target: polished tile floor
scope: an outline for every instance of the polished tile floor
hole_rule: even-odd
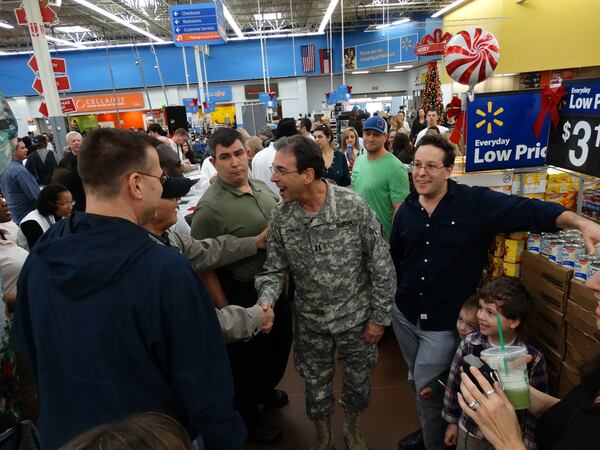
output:
[[[407,372],[396,341],[389,329],[380,343],[380,360],[373,376],[373,388],[370,405],[361,418],[361,430],[366,439],[370,450],[395,450],[399,439],[413,431],[419,427],[414,400],[406,382]],[[305,414],[303,381],[296,372],[291,357],[285,375],[279,387],[288,393],[290,402],[287,406],[269,416],[269,422],[280,425],[284,438],[275,445],[260,445],[250,444],[246,446],[246,450],[308,450],[315,437],[314,427]],[[346,449],[342,433],[343,411],[339,405],[332,419],[336,450]],[[334,382],[334,390],[338,401],[341,391],[341,372],[338,368]]]

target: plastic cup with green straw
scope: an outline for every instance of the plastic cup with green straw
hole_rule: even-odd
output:
[[[504,342],[503,333],[501,325],[501,320],[499,316],[496,316],[499,335],[500,345],[502,353],[505,353],[505,347]],[[505,375],[508,375],[508,368],[507,363],[505,358],[503,356],[503,364]]]

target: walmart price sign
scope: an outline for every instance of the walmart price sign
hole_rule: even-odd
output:
[[[565,82],[567,94],[565,98],[566,102],[560,110],[560,120],[556,129],[551,132],[549,140],[547,163],[560,167],[595,176],[600,176],[600,80]]]
[[[534,92],[515,92],[499,94],[478,94],[473,101],[467,103],[467,130],[466,171],[477,171],[536,166],[543,165],[545,161],[549,128],[549,119],[545,119],[539,138],[534,135],[533,126],[541,107],[541,99],[539,91]]]

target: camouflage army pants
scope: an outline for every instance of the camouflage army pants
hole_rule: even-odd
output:
[[[343,369],[343,384],[341,400],[342,406],[347,414],[354,415],[361,413],[368,405],[371,392],[371,374],[378,361],[378,345],[367,345],[362,338],[366,324],[362,324],[339,334],[319,333],[306,326],[306,321],[300,318],[296,322],[294,341],[294,360],[295,368],[305,381],[306,412],[310,419],[316,421],[332,414],[335,408],[335,400],[332,383],[335,371],[335,355],[337,349],[338,359]]]

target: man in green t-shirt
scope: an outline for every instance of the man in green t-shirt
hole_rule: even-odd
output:
[[[375,116],[368,118],[363,127],[364,146],[368,153],[359,156],[355,161],[352,174],[352,187],[369,205],[377,215],[383,228],[385,237],[389,240],[394,214],[409,193],[409,183],[406,168],[396,157],[385,149],[385,144],[387,137],[387,123],[384,119]]]

